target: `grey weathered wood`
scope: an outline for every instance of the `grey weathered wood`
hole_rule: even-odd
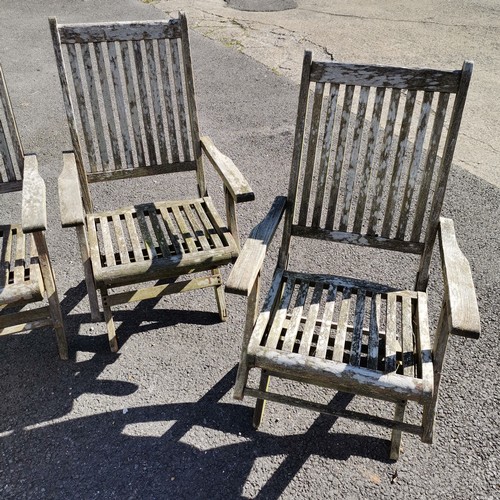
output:
[[[23,232],[30,233],[36,231],[44,231],[47,227],[46,202],[46,193],[45,184],[38,171],[38,163],[35,155],[26,155],[24,158],[24,173],[22,197],[22,220]]]
[[[185,290],[213,286],[220,318],[225,321],[227,314],[219,267],[234,261],[240,252],[235,202],[254,200],[252,190],[232,161],[217,150],[208,138],[205,151],[224,182],[227,222],[220,217],[207,193],[204,176],[186,17],[181,14],[178,19],[164,21],[59,25],[55,19],[50,20],[53,43],[74,150],[74,155],[67,155],[59,182],[61,194],[61,219],[64,226],[76,225],[93,321],[101,318],[95,289],[100,288],[103,310],[111,349],[115,351],[118,347],[111,308],[124,300],[142,300],[165,294],[166,290],[140,284],[207,271],[209,276],[186,281]],[[93,209],[88,184],[163,174],[197,171],[192,190],[200,196],[176,202],[161,201],[97,213]],[[115,293],[114,287],[136,285],[132,291]],[[176,285],[167,288],[173,292],[181,289]],[[83,207],[77,202],[83,198]]]

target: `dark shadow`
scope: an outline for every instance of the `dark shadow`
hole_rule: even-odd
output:
[[[263,478],[259,498],[278,499],[310,456],[319,455],[328,459],[343,461],[354,455],[387,462],[388,442],[377,438],[330,432],[336,418],[321,414],[303,435],[278,436],[253,430],[251,426],[251,410],[243,405],[219,402],[232,388],[236,372],[233,368],[198,401],[131,408],[126,411],[115,411],[27,428],[12,428],[1,439],[5,457],[16,456],[16,461],[3,470],[4,497],[89,498],[230,498],[242,498],[243,490],[257,458],[286,455],[277,470],[268,478]],[[352,397],[339,394],[332,400],[336,405],[345,407]],[[164,430],[158,434],[147,433],[161,422]]]

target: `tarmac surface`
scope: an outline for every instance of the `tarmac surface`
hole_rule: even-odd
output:
[[[0,7],[0,56],[26,152],[38,152],[41,172],[47,183],[49,226],[47,236],[65,316],[71,360],[58,360],[53,332],[47,329],[0,339],[0,498],[37,498],[221,498],[387,498],[494,499],[500,496],[498,398],[500,237],[498,232],[500,188],[496,180],[498,159],[498,101],[491,97],[498,82],[498,8],[496,2],[421,2],[403,7],[401,2],[297,2],[298,9],[271,13],[250,13],[227,8],[222,1],[162,1],[152,5],[136,0],[39,0],[2,0]],[[358,423],[270,404],[259,432],[251,428],[251,399],[236,403],[231,397],[244,320],[244,300],[228,296],[229,320],[220,324],[212,291],[205,290],[125,307],[116,314],[120,352],[109,354],[104,323],[91,323],[74,231],[60,229],[56,184],[62,164],[61,152],[71,147],[47,21],[53,15],[61,22],[159,19],[183,5],[188,15],[200,127],[243,171],[256,193],[257,200],[239,208],[242,240],[267,210],[275,196],[286,192],[292,146],[298,90],[296,75],[304,48],[313,48],[316,55],[345,60],[455,68],[466,58],[476,59],[476,70],[442,215],[453,217],[461,247],[471,262],[483,326],[480,340],[450,339],[437,419],[435,442],[431,447],[410,436],[403,436],[403,453],[397,464],[388,460],[389,431]],[[279,64],[260,60],[260,47],[240,47],[237,35],[221,40],[225,24],[255,26],[254,39],[273,46],[273,36],[291,48],[276,54]],[[163,197],[174,187],[168,181],[129,187],[139,196]],[[19,202],[9,195],[0,208],[2,222],[19,212]],[[439,260],[435,259],[429,294],[439,301],[441,287]],[[124,203],[113,186],[97,192],[104,203]],[[360,265],[355,251],[338,258],[345,272]],[[335,394],[334,403],[362,408],[367,402]],[[263,281],[269,280],[279,242],[278,234],[270,254]],[[222,199],[220,186],[212,176],[209,181],[213,198]],[[398,279],[398,269],[379,270],[383,279]],[[313,395],[327,402],[333,395],[318,389]],[[464,43],[448,37],[457,31],[464,32]],[[451,60],[448,43],[461,48]],[[372,38],[361,48],[362,32]],[[419,415],[416,408],[409,407],[409,418]],[[265,16],[246,21],[237,16]],[[438,304],[431,312],[433,325],[436,319]]]

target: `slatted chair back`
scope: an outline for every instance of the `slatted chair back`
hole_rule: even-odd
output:
[[[436,234],[446,186],[472,68],[471,64],[465,63],[461,71],[440,71],[424,69],[410,69],[325,62],[311,62],[311,54],[305,53],[288,198],[293,201],[287,211],[280,262],[283,267],[287,260],[290,236],[310,237],[417,254],[421,256],[416,288],[422,291],[427,285],[429,263]]]
[[[22,183],[24,163],[24,155],[14,115],[12,110],[11,103],[8,91],[1,66],[0,67],[0,193],[6,192],[19,191],[22,187]]]
[[[200,154],[199,135],[186,18],[181,14],[179,19],[142,23],[136,22],[58,25],[55,19],[49,19],[67,116],[81,182],[85,207],[89,211],[91,204],[86,183],[198,169],[199,190],[203,193],[205,189]]]

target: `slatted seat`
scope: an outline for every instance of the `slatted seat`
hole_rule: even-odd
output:
[[[74,152],[64,153],[64,168],[59,180],[62,226],[76,228],[85,275],[92,319],[99,322],[101,317],[96,289],[100,291],[111,351],[116,351],[118,347],[111,306],[204,287],[213,287],[221,320],[227,317],[220,267],[234,261],[240,249],[235,204],[255,199],[252,190],[233,162],[219,151],[208,137],[200,137],[197,114],[186,17],[181,13],[178,19],[160,21],[59,25],[55,19],[50,20],[54,48]],[[170,182],[143,203],[132,205],[124,190],[120,206],[105,212],[95,211],[91,190],[92,184],[118,180],[128,182],[127,189],[134,191],[141,177],[168,173]],[[203,160],[204,155],[223,180],[226,222],[217,214],[207,190]],[[168,187],[175,185],[176,174],[183,174],[178,183],[188,191],[185,199],[173,201]],[[189,278],[165,285],[145,283],[208,271],[208,275]],[[132,292],[113,289],[141,283],[145,284]]]
[[[39,174],[36,156],[24,153],[2,69],[0,66],[0,194],[2,194],[2,206],[7,207],[9,202],[6,193],[13,193],[21,191],[22,205],[21,223],[6,224],[5,219],[0,227],[0,335],[12,334],[48,326],[54,327],[60,358],[67,359],[68,351],[62,316],[54,276],[45,238],[46,221],[45,192],[45,184]]]
[[[402,432],[417,434],[426,443],[432,442],[438,392],[449,334],[478,338],[480,331],[478,308],[469,264],[457,245],[452,220],[440,217],[447,182],[473,65],[466,62],[460,72],[313,61],[311,53],[305,52],[288,197],[277,197],[266,218],[252,230],[226,284],[229,292],[248,296],[246,325],[234,396],[241,400],[246,394],[257,398],[253,425],[260,425],[266,400],[275,401],[392,428],[391,458],[398,459]],[[408,289],[375,283],[356,278],[317,273],[317,260],[324,259],[326,267],[342,268],[338,255],[339,244],[356,245],[365,262],[356,260],[358,272],[397,261],[392,255],[415,256],[415,286]],[[282,384],[279,391],[268,388],[271,378],[281,378],[395,403],[394,420],[373,412],[368,404],[365,412],[334,408],[312,399],[295,396],[293,384]],[[427,303],[432,299],[427,292],[430,263],[438,234],[444,280],[441,314],[431,347]],[[259,314],[260,276],[267,248],[284,213],[283,235],[276,270],[267,298]],[[403,422],[408,400],[423,405],[421,424]],[[255,388],[248,372],[260,369],[260,384]]]
[[[206,270],[232,262],[238,255],[237,243],[217,213],[209,197],[176,202],[157,202],[153,204],[144,204],[117,211],[92,214],[87,217],[92,263],[96,285],[118,285],[136,280],[141,283],[147,278],[162,279],[192,272]]]

